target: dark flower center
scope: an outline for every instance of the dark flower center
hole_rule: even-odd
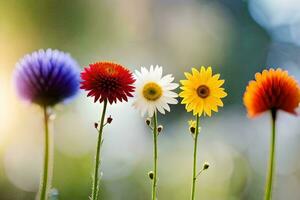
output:
[[[104,77],[100,79],[99,84],[100,82],[99,87],[102,89],[108,92],[111,92],[116,90],[119,86],[118,80],[115,79],[117,78],[107,78],[105,77],[104,79]]]
[[[203,98],[207,98],[210,94],[210,89],[205,85],[200,85],[197,89],[197,93],[199,97]]]

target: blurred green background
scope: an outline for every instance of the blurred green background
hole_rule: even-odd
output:
[[[21,200],[34,199],[39,183],[39,177],[42,164],[43,131],[41,110],[37,107],[20,102],[16,97],[12,83],[12,74],[16,62],[25,54],[41,48],[56,48],[70,53],[83,68],[91,62],[102,60],[112,60],[123,64],[133,70],[152,64],[162,65],[166,73],[173,73],[178,83],[183,77],[183,73],[191,68],[210,65],[226,80],[225,87],[229,95],[225,99],[225,106],[211,118],[201,119],[202,130],[199,140],[199,168],[206,160],[212,166],[200,176],[197,188],[198,199],[213,200],[253,200],[262,199],[268,154],[270,128],[269,115],[265,114],[253,120],[248,119],[242,103],[242,96],[248,81],[254,77],[254,73],[268,67],[280,67],[286,69],[299,80],[300,76],[300,14],[300,2],[296,0],[119,0],[64,0],[22,0],[1,1],[0,2],[0,200]],[[113,123],[105,129],[105,138],[103,148],[101,194],[102,199],[115,200],[150,200],[151,183],[147,176],[152,166],[152,137],[139,113],[131,107],[131,102],[110,106],[108,112],[114,119]],[[55,107],[56,117],[53,124],[55,143],[55,159],[53,185],[57,192],[60,200],[78,200],[87,199],[90,192],[93,163],[97,133],[92,125],[98,118],[102,105],[95,104],[81,92],[76,100],[67,105],[63,105]],[[163,116],[159,114],[159,123],[164,125],[164,131],[159,137],[159,180],[158,199],[181,200],[189,198],[192,166],[192,139],[188,131],[187,120],[192,118],[191,113],[185,113],[184,106],[176,105],[171,108],[172,112]],[[300,148],[299,118],[280,113],[278,122],[277,159],[277,170],[274,189],[274,200],[300,200],[300,163],[298,159]]]

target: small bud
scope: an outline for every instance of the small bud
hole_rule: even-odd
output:
[[[113,117],[112,119],[111,114],[107,119],[107,123],[110,124],[111,124],[111,122],[113,121]]]
[[[205,162],[203,166],[203,170],[207,170],[209,167],[210,166],[208,162]]]
[[[157,128],[158,133],[159,133],[163,130],[163,126],[161,125],[160,124]]]
[[[192,134],[195,134],[196,129],[196,125],[197,125],[195,120],[190,120],[188,121],[189,127],[189,129]]]
[[[154,177],[154,172],[153,171],[149,171],[148,174],[149,177],[152,181]]]
[[[190,131],[193,135],[195,132],[195,127],[190,127]]]
[[[151,122],[150,118],[147,118],[145,121],[145,123],[149,126]]]
[[[98,127],[98,123],[95,122],[94,125],[95,129],[99,128]]]

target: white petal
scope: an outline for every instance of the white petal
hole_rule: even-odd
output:
[[[150,71],[148,72],[153,73],[154,72],[153,65],[150,66]]]
[[[155,110],[154,105],[153,107],[152,105],[148,107],[148,116],[151,117],[153,116]]]
[[[144,76],[148,74],[148,70],[144,67],[141,67],[141,72],[143,77]]]
[[[178,100],[174,98],[170,97],[164,97],[166,102],[169,104],[177,104],[178,102]]]
[[[158,78],[161,79],[162,78],[163,68],[160,66],[158,65],[157,64],[155,69],[157,73]]]
[[[163,107],[159,102],[156,106],[156,107],[160,113],[165,114],[165,112]]]
[[[166,90],[168,91],[164,91],[164,96],[169,97],[178,97],[178,94],[174,92],[170,91]]]
[[[140,71],[136,70],[135,69],[134,78],[138,80],[142,78],[142,75]]]
[[[169,113],[170,111],[170,106],[165,102],[163,102],[163,105],[164,109],[168,111]]]
[[[167,85],[163,86],[163,89],[166,90],[172,90],[176,89],[179,85],[180,84],[174,83],[170,83]]]
[[[167,84],[171,83],[174,79],[174,78],[171,74],[167,74],[169,75],[164,75],[166,76],[162,77],[161,81],[163,84]]]

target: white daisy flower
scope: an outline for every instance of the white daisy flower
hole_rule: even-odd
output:
[[[176,89],[179,85],[176,83],[172,83],[174,77],[170,74],[163,76],[162,75],[163,70],[161,66],[156,65],[155,69],[152,64],[149,71],[145,67],[141,67],[141,71],[140,72],[136,70],[134,74],[136,79],[135,85],[136,89],[135,94],[135,100],[133,106],[140,111],[143,117],[147,111],[149,117],[152,117],[155,111],[158,110],[160,113],[165,114],[165,110],[170,111],[170,106],[167,104],[176,104],[179,102],[175,99],[179,95],[171,90]]]

